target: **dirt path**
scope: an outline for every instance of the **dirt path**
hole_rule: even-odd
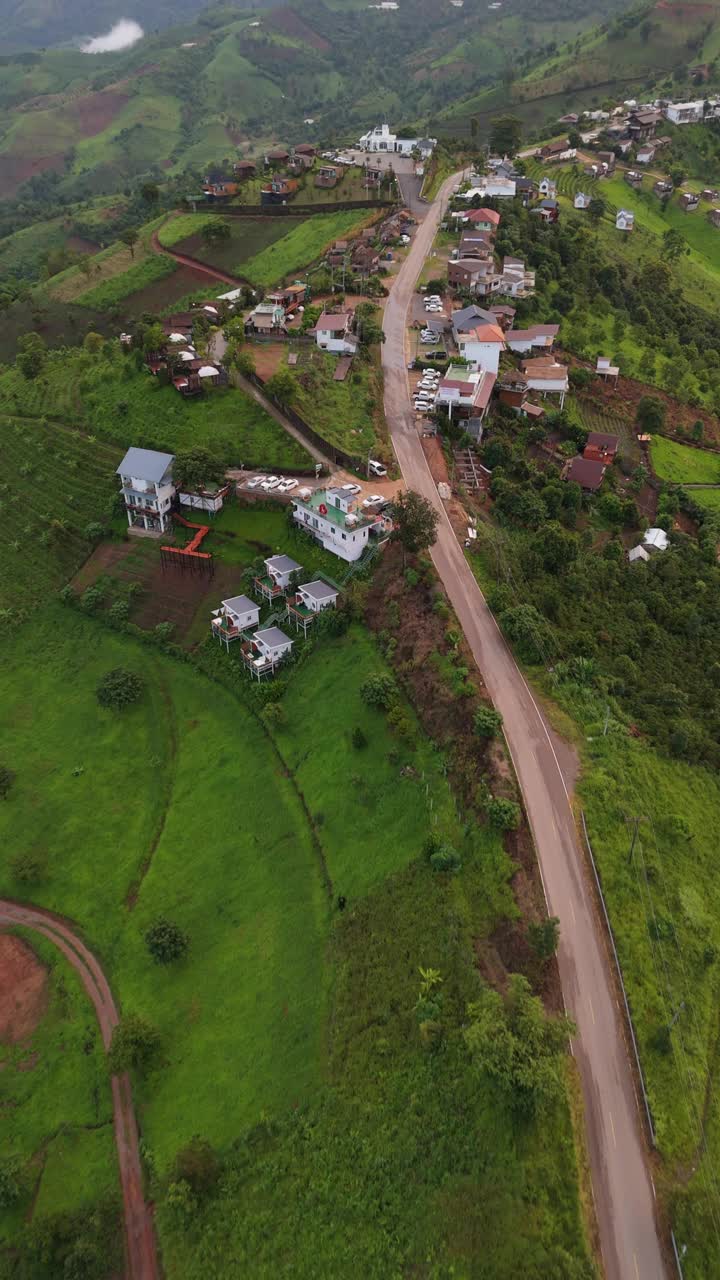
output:
[[[515,662],[475,580],[433,481],[412,414],[405,349],[407,316],[416,281],[432,245],[442,209],[458,176],[446,180],[417,232],[385,307],[382,359],[385,376],[385,409],[394,447],[407,485],[425,495],[441,517],[432,557],[494,703],[503,716],[505,733],[533,834],[549,911],[561,919],[558,960],[566,1006],[579,1031],[573,1043],[583,1088],[586,1130],[606,1280],[660,1280],[667,1275],[655,1219],[654,1195],[645,1154],[632,1075],[608,957],[572,809],[574,767],[571,753],[552,731]]]
[[[158,233],[154,231],[151,237],[151,245],[154,252],[158,254],[170,256],[180,264],[198,271],[202,272],[210,277],[235,288],[240,287],[244,282],[236,277],[208,265],[194,258],[180,253],[171,248],[167,248],[160,243]]]
[[[144,1201],[137,1126],[128,1074],[112,1077],[114,1128],[124,1207],[127,1271],[128,1280],[160,1280],[154,1229],[150,1210]],[[109,1047],[113,1030],[120,1020],[107,980],[94,956],[63,919],[41,909],[22,905],[6,900],[0,900],[0,926],[28,928],[44,936],[58,948],[77,972],[94,1006],[105,1048]]]

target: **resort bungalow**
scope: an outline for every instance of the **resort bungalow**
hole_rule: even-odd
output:
[[[634,212],[624,209],[620,209],[616,216],[616,229],[626,232],[631,232],[634,228]]]
[[[357,340],[350,330],[353,314],[350,310],[339,313],[333,313],[323,312],[317,322],[315,330],[316,343],[318,347],[334,354],[351,355],[355,353],[357,348]]]
[[[550,325],[537,325],[525,330],[509,330],[505,335],[506,346],[516,354],[527,354],[535,349],[551,351],[555,340],[559,332],[559,325],[554,324]]]
[[[348,490],[336,487],[316,490],[307,496],[293,497],[294,519],[326,549],[346,561],[351,562],[358,560],[367,546],[371,527],[377,523],[377,516],[367,516],[356,509],[356,495]]]
[[[171,504],[176,492],[172,477],[174,455],[135,447],[130,447],[116,472],[121,482],[121,492],[125,505],[129,528],[136,532],[142,532],[158,536],[166,532],[171,523]]]
[[[657,527],[653,527],[646,530],[643,536],[643,546],[650,552],[660,552],[665,551],[668,547],[669,543],[668,534],[662,529]]]
[[[277,667],[292,650],[293,640],[277,626],[271,626],[255,632],[251,641],[245,642],[242,649],[243,659],[253,675],[259,680],[264,676],[274,674]]]
[[[302,629],[305,635],[315,616],[327,609],[336,607],[338,590],[321,579],[317,579],[311,582],[298,587],[296,594],[288,597],[287,602],[287,619],[293,622],[297,630]]]
[[[586,192],[577,192],[574,198],[574,208],[580,210],[586,210],[589,206],[591,202],[591,198]]]
[[[214,611],[211,623],[211,631],[228,649],[230,643],[241,636],[243,632],[258,625],[260,612],[260,606],[255,604],[250,598],[244,595],[240,595],[223,601],[220,608]]]

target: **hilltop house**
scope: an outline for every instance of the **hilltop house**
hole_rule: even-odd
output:
[[[326,582],[320,579],[298,586],[298,596],[307,609],[314,613],[319,613],[328,608],[335,608],[339,592],[337,588],[331,586]]]
[[[660,199],[664,199],[672,194],[674,188],[672,182],[664,180],[657,180],[653,187],[653,193]]]
[[[546,176],[540,180],[538,187],[538,192],[541,197],[546,198],[555,199],[557,195],[557,181]]]
[[[278,626],[270,626],[255,632],[251,641],[244,643],[241,652],[246,665],[258,680],[264,676],[273,675],[277,667],[292,650],[293,641]]]
[[[680,207],[686,212],[691,212],[697,210],[700,202],[699,194],[688,192],[681,194],[680,201]]]
[[[402,138],[391,132],[390,127],[386,122],[370,130],[361,137],[359,141],[360,148],[368,152],[380,152],[395,153],[403,155],[411,155],[413,151],[418,151],[422,159],[428,159],[437,143],[437,139],[411,138]]]
[[[536,325],[524,330],[509,330],[505,335],[505,340],[508,348],[517,354],[525,354],[535,349],[551,351],[560,326],[555,324]]]
[[[708,215],[709,219],[713,226],[720,228],[720,208],[715,208],[710,211]]]
[[[584,210],[588,208],[591,202],[591,197],[587,194],[583,192],[577,192],[574,198],[574,208],[580,210]]]
[[[171,505],[176,492],[172,477],[174,455],[131,446],[127,451],[116,472],[120,476],[121,492],[125,505],[129,528],[158,536],[165,533],[171,523]]]
[[[639,189],[642,187],[643,179],[643,175],[637,171],[631,170],[627,170],[624,175],[624,181],[634,189]]]
[[[519,177],[515,180],[516,184],[516,193],[521,199],[524,207],[528,207],[530,203],[534,200],[537,194],[537,184],[532,178],[524,177]]]
[[[671,103],[667,105],[665,113],[668,120],[676,125],[702,122],[704,117],[704,99],[682,103]]]
[[[282,147],[277,147],[267,152],[265,158],[267,164],[274,165],[283,164],[287,163],[290,154],[288,150]]]
[[[302,492],[297,498],[293,497],[293,518],[325,548],[349,563],[358,560],[367,546],[371,527],[377,523],[377,516],[368,516],[357,510],[357,495],[341,487],[318,489],[304,497]]]
[[[649,551],[662,551],[666,550],[669,544],[668,534],[660,528],[657,527],[647,528],[643,536],[643,546]]]
[[[287,314],[293,314],[301,303],[307,300],[308,294],[308,286],[300,281],[268,292],[265,296],[265,302],[282,306]]]
[[[655,135],[657,125],[662,117],[660,111],[653,110],[640,110],[632,112],[629,117],[627,127],[630,136],[634,142],[645,142]]]
[[[577,454],[566,466],[563,471],[563,478],[568,481],[578,483],[585,492],[596,492],[601,486],[605,474],[606,466],[603,462],[586,459]]]
[[[335,166],[325,165],[319,168],[315,177],[315,186],[319,188],[332,188],[336,186],[338,181],[338,170]]]
[[[259,333],[277,331],[283,328],[285,321],[285,308],[279,303],[270,301],[257,304],[246,320],[246,328]]]
[[[259,625],[260,606],[256,604],[244,594],[222,601],[220,609],[213,610],[213,616],[211,622],[211,633],[229,649],[229,644],[240,637],[244,631]]]
[[[542,200],[540,204],[530,211],[534,214],[540,216],[543,221],[550,223],[554,223],[558,221],[560,212],[559,205],[556,199],[550,198]]]
[[[601,170],[601,176],[612,176],[616,167],[616,157],[613,151],[600,150],[597,154],[598,163]]]
[[[614,460],[619,448],[619,438],[612,434],[600,432],[590,432],[582,455],[586,460],[597,461],[610,465]]]
[[[323,312],[317,322],[315,331],[316,345],[320,348],[334,354],[353,355],[357,349],[357,340],[351,331],[353,312],[348,310],[338,313]]]
[[[616,216],[616,229],[626,232],[631,232],[634,228],[634,212],[624,209],[620,209]]]
[[[256,169],[256,164],[248,160],[240,160],[234,163],[233,168],[236,175],[240,181],[245,180],[255,175]]]
[[[435,407],[446,409],[450,417],[469,419],[474,418],[481,424],[489,405],[496,378],[496,374],[486,369],[470,370],[464,366],[455,366],[451,365],[439,383],[435,398]]]
[[[260,197],[262,205],[277,204],[284,204],[295,196],[299,187],[298,179],[281,176],[275,176],[261,188]]]
[[[458,347],[459,354],[473,366],[497,374],[499,366],[500,355],[505,348],[505,339],[501,329],[497,323],[477,319],[474,306],[452,313],[452,332]]]
[[[650,163],[654,160],[656,149],[652,144],[644,144],[638,148],[636,155],[636,159],[638,163],[645,165]]]
[[[596,375],[606,379],[617,381],[619,377],[619,367],[611,364],[610,358],[598,356],[596,370]]]

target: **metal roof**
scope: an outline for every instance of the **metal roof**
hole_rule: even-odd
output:
[[[273,626],[256,632],[254,637],[255,641],[259,641],[269,648],[276,648],[288,643],[292,643],[291,638],[284,633],[280,628]]]
[[[235,597],[222,601],[223,606],[235,613],[239,614],[254,611],[259,612],[260,606],[246,595],[240,595]]]
[[[321,580],[315,580],[311,582],[300,586],[299,590],[317,600],[327,599],[338,595],[338,590]]]
[[[174,455],[130,446],[116,471],[117,475],[127,475],[137,479],[157,483],[162,480],[166,473],[171,467],[174,460]]]
[[[266,559],[265,563],[268,569],[273,569],[280,573],[287,573],[296,571],[302,568],[300,564],[290,557],[284,554],[279,554]]]

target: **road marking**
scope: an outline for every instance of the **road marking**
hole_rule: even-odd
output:
[[[573,903],[571,898],[570,900],[570,909],[572,917],[573,925],[576,926],[576,918]]]
[[[591,998],[588,995],[588,1004],[590,1009],[593,1025],[595,1025],[595,1018],[594,1011]]]
[[[608,1111],[612,1133],[613,1141],[615,1147],[617,1147],[616,1137],[613,1119],[612,1112]],[[636,1272],[637,1270],[637,1262],[636,1264]]]
[[[637,1257],[635,1253],[633,1253],[634,1266],[635,1270],[635,1274],[638,1280],[640,1275],[638,1266]]]

